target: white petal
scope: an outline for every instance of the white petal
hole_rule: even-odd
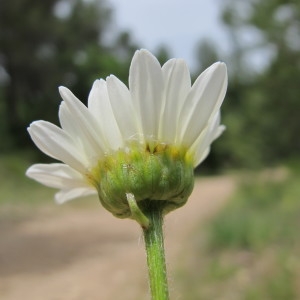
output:
[[[122,137],[114,114],[111,106],[110,99],[108,93],[106,81],[102,80],[96,80],[94,83],[88,99],[88,108],[90,112],[94,117],[103,136],[106,137],[106,142],[110,149],[116,150],[122,146],[124,142]]]
[[[88,187],[87,182],[83,175],[75,170],[64,164],[56,163],[50,164],[35,164],[30,167],[26,172],[27,176],[49,187],[63,189],[67,189],[78,187]]]
[[[223,63],[216,63],[204,71],[198,78],[194,84],[187,98],[180,116],[180,127],[181,125],[180,141],[187,146],[189,146],[195,141],[206,126],[208,121],[220,107],[223,101],[226,92],[227,84],[227,76],[226,65]]]
[[[162,105],[163,80],[162,75],[161,67],[157,59],[149,52],[145,50],[140,50],[135,53],[130,67],[129,76],[129,86],[134,106],[136,108],[139,119],[143,133],[146,139],[149,137],[157,138],[158,136],[159,121]]]
[[[105,144],[104,138],[93,116],[88,109],[80,100],[76,98],[70,90],[64,87],[59,87],[59,91],[69,110],[73,118],[70,122],[76,121],[81,129],[81,136],[85,136],[85,138],[94,149],[94,153],[99,153],[100,156],[106,152],[107,148]]]
[[[29,126],[28,131],[32,139],[38,148],[46,154],[65,163],[80,172],[85,172],[88,162],[87,162],[84,154],[78,149],[69,135],[60,128],[51,123],[44,121],[35,121]]]
[[[191,80],[189,71],[187,66],[184,60],[178,59],[171,59],[164,64],[162,68],[164,83],[165,87],[164,92],[164,108],[162,111],[160,123],[160,134],[159,139],[170,143],[174,143],[177,134],[179,119],[179,114],[182,108],[184,102],[189,91],[191,87]]]
[[[70,138],[72,138],[74,142],[80,151],[85,154],[86,160],[90,162],[90,166],[94,166],[94,161],[98,160],[103,154],[103,152],[99,152],[98,148],[94,147],[93,141],[86,135],[84,130],[80,123],[74,114],[73,115],[64,101],[62,101],[59,110],[59,117],[62,129],[69,134]]]
[[[220,125],[216,130],[213,136],[212,142],[221,136],[224,131],[226,130],[226,126],[222,125]]]
[[[77,188],[62,190],[55,194],[55,199],[58,204],[61,204],[65,202],[76,198],[83,197],[96,194],[96,190],[86,187],[79,187]]]
[[[220,136],[225,129],[225,126],[221,125],[220,124],[220,111],[217,111],[213,117],[210,121],[208,125],[202,132],[189,151],[191,151],[195,153],[195,162],[194,166],[196,167],[199,164],[205,159],[209,152],[210,146],[213,141]]]
[[[59,118],[60,124],[63,130],[68,133],[69,136],[75,140],[78,138],[78,128],[77,130],[78,121],[74,122],[74,117],[71,113],[66,104],[64,101],[62,101],[59,108]]]
[[[131,96],[129,91],[125,84],[116,77],[112,75],[107,78],[107,87],[112,109],[114,113],[118,126],[122,135],[124,139],[129,139],[141,131],[138,125],[138,120],[136,111],[131,100]]]
[[[200,164],[206,159],[210,152],[210,147],[206,148],[205,150],[200,157],[199,157],[197,162],[196,162],[194,167],[198,166]]]

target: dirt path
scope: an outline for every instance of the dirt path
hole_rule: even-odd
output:
[[[144,248],[139,227],[132,220],[120,220],[113,217],[107,212],[99,208],[98,203],[90,209],[74,209],[67,206],[38,211],[35,217],[19,222],[1,223],[0,232],[0,299],[7,300],[137,300],[147,299],[148,290]],[[217,177],[198,180],[193,193],[186,206],[172,213],[166,218],[165,227],[167,260],[170,274],[175,271],[179,256],[187,245],[189,235],[195,227],[218,211],[232,192],[235,185],[233,179],[228,177]],[[183,299],[176,292],[175,283],[171,281],[171,289],[172,299]]]

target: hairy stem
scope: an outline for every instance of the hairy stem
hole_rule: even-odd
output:
[[[158,207],[152,207],[147,210],[146,214],[149,219],[150,223],[149,228],[143,228],[145,244],[147,256],[147,261],[149,273],[150,288],[151,292],[152,300],[168,300],[169,296],[167,278],[165,259],[164,247],[163,230],[162,228],[163,224],[163,219],[162,210]]]

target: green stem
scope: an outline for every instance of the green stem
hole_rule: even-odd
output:
[[[152,297],[151,300],[168,300],[169,298],[168,286],[166,269],[164,248],[163,229],[162,230],[163,223],[163,219],[162,210],[157,207],[152,207],[145,213],[149,219],[150,223],[149,227],[143,229],[147,256],[147,261],[149,273],[150,288]]]

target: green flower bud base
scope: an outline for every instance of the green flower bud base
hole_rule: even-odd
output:
[[[114,215],[120,218],[131,218],[137,220],[143,227],[147,227],[143,221],[140,221],[140,217],[152,201],[158,202],[163,215],[185,204],[192,191],[194,183],[193,158],[188,155],[185,148],[153,142],[145,145],[137,143],[132,143],[127,147],[112,154],[107,155],[91,172],[88,177],[91,183],[97,188],[100,201],[104,207]],[[137,212],[139,208],[142,212]]]

